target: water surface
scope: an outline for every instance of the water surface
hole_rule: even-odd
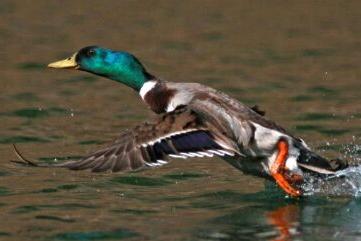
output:
[[[255,177],[245,176],[219,159],[174,160],[171,164],[157,169],[127,174],[96,174],[54,169],[22,168],[7,161],[16,158],[10,145],[15,142],[27,156],[45,162],[57,162],[77,158],[114,138],[121,129],[137,124],[153,114],[143,106],[136,93],[114,82],[80,72],[50,70],[45,68],[47,63],[69,55],[81,47],[94,44],[131,51],[143,61],[151,73],[168,80],[198,82],[217,88],[250,105],[258,104],[267,115],[307,141],[311,147],[326,156],[346,158],[355,164],[360,161],[361,114],[360,92],[361,22],[359,16],[360,3],[356,1],[308,2],[222,1],[68,1],[29,1],[0,1],[0,55],[1,76],[0,117],[0,240],[238,240],[361,240],[361,200],[349,195],[315,195],[299,200],[288,199],[273,185]]]

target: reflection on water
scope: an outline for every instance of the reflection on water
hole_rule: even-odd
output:
[[[361,205],[360,200],[346,199],[338,199],[331,201],[326,198],[319,198],[315,197],[299,200],[286,200],[279,198],[275,198],[269,193],[263,192],[251,195],[242,195],[239,200],[252,200],[252,204],[242,208],[230,211],[224,215],[211,219],[201,228],[194,234],[202,240],[270,240],[274,241],[297,240],[360,240],[361,216]],[[323,222],[326,218],[327,222]]]
[[[339,177],[311,185],[310,189],[315,195],[298,200],[289,199],[273,184],[264,185],[263,179],[244,175],[217,158],[176,161],[158,169],[126,174],[96,174],[55,169],[25,168],[7,162],[15,158],[10,145],[15,142],[26,156],[47,163],[59,162],[79,157],[114,138],[120,130],[138,123],[152,115],[144,107],[136,93],[114,82],[84,73],[72,71],[53,71],[44,68],[48,62],[67,56],[83,46],[97,44],[114,49],[128,50],[140,58],[153,74],[168,80],[203,83],[224,91],[247,104],[259,106],[267,115],[306,140],[310,146],[326,157],[343,158],[355,164],[360,163],[361,112],[360,93],[360,40],[359,1],[321,2],[286,1],[276,4],[271,1],[108,1],[101,2],[65,1],[19,1],[1,0],[0,5],[0,63],[1,68],[0,123],[0,240],[258,240],[360,240],[361,202],[353,196],[360,192],[360,172],[356,169],[349,169],[347,178]]]

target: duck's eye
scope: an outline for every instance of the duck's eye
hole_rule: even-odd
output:
[[[90,57],[94,55],[95,55],[95,51],[91,49],[87,51],[86,54],[89,58]]]

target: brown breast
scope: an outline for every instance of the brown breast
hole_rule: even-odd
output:
[[[163,82],[158,82],[144,97],[145,102],[146,102],[155,113],[161,113],[165,112],[171,99],[173,98],[177,90],[173,89],[169,89]]]

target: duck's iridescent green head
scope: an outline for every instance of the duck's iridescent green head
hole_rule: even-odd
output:
[[[136,57],[129,53],[121,51],[115,51],[95,46],[90,46],[81,49],[70,57],[66,59],[49,64],[48,67],[55,68],[59,68],[76,69],[85,71],[111,79],[122,83],[138,91],[139,91],[145,82],[153,78],[146,70]]]

